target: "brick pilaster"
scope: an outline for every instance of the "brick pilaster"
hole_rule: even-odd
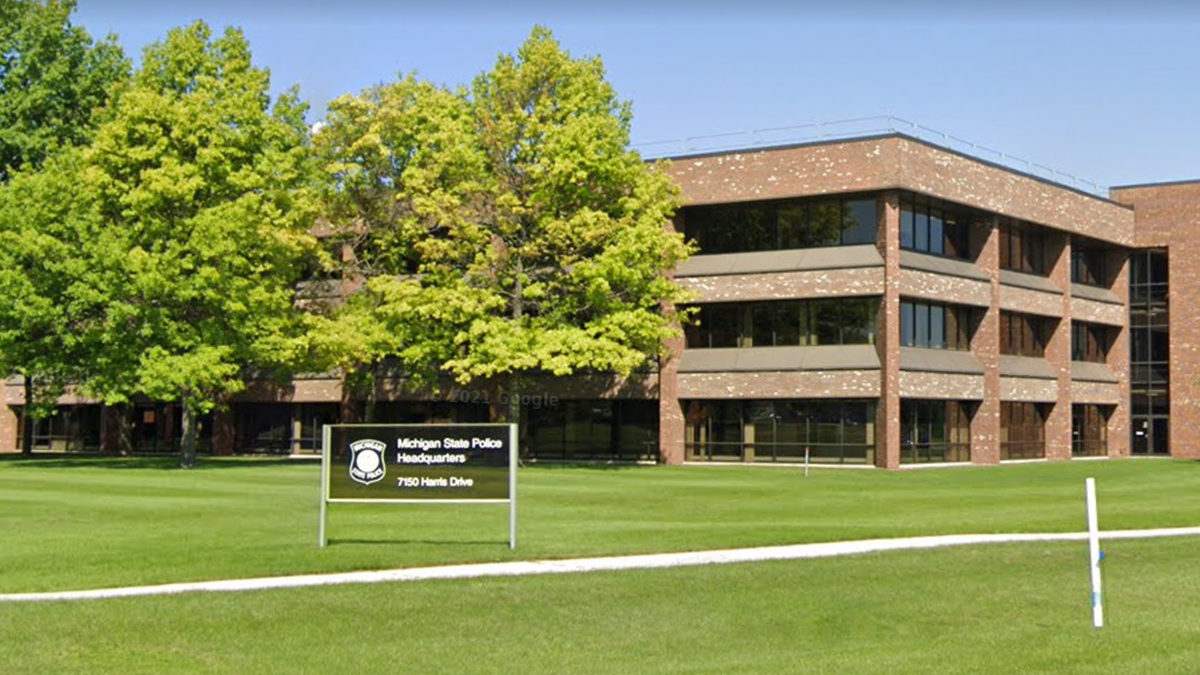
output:
[[[900,221],[899,192],[889,191],[879,197],[877,247],[885,263],[885,292],[878,311],[876,348],[881,367],[880,397],[877,410],[876,452],[875,463],[878,467],[892,469],[899,468],[902,450],[900,408],[900,365],[899,360],[900,338],[899,251]]]
[[[988,274],[990,282],[990,302],[977,327],[971,343],[971,350],[984,369],[983,383],[984,391],[983,399],[971,421],[971,462],[983,464],[994,464],[1000,461],[1000,279],[999,227],[995,216],[986,216],[972,224],[971,240],[978,243],[977,265]]]
[[[1050,271],[1049,278],[1052,283],[1063,291],[1061,317],[1045,349],[1045,358],[1057,375],[1057,399],[1048,416],[1045,427],[1045,457],[1050,460],[1063,460],[1070,459],[1072,452],[1071,342],[1071,320],[1070,265],[1071,247],[1066,233],[1049,232],[1046,255]]]

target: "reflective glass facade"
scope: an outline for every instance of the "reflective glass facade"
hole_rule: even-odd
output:
[[[901,404],[901,463],[968,462],[971,456],[970,439],[970,418],[976,407],[974,403],[955,401],[931,400],[903,400]]]
[[[1130,334],[1130,383],[1132,444],[1131,451],[1135,454],[1165,454],[1169,453],[1170,383],[1170,343],[1169,338],[1170,316],[1168,301],[1168,258],[1165,251],[1136,251],[1130,258],[1129,330]]]
[[[695,242],[702,254],[736,253],[875,243],[877,227],[877,200],[872,194],[854,197],[830,198],[811,198],[779,201],[685,208],[683,219],[683,231],[687,239]]]
[[[692,323],[685,326],[687,348],[713,348],[874,344],[879,301],[875,298],[834,298],[815,300],[788,300],[748,303],[723,303],[698,306]]]
[[[875,402],[866,400],[693,400],[682,402],[686,423],[686,457],[697,461],[803,462],[807,453],[810,462],[864,464],[873,464],[876,439]]]

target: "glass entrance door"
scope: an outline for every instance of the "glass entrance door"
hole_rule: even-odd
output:
[[[1133,418],[1132,451],[1133,455],[1169,455],[1169,419],[1165,416],[1138,416]]]

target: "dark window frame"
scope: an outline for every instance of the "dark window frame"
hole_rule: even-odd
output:
[[[1072,347],[1071,360],[1075,361],[1097,363],[1106,363],[1113,342],[1112,329],[1102,325],[1078,321],[1073,321],[1071,325],[1072,335]]]
[[[1048,276],[1048,261],[1047,250],[1048,240],[1046,231],[1042,228],[1026,222],[1006,218],[1000,221],[1000,269],[1042,276]]]
[[[1044,358],[1046,349],[1055,329],[1056,322],[1053,318],[1030,314],[1002,310],[1000,317],[1000,351],[1002,355]]]
[[[970,259],[970,226],[972,219],[970,212],[947,203],[924,195],[905,193],[900,198],[900,248],[955,259]]]
[[[975,403],[959,401],[912,399],[903,399],[901,403],[901,448],[900,463],[969,462],[971,453],[970,422],[976,408]]]
[[[780,300],[734,303],[706,303],[697,305],[694,320],[684,327],[686,349],[747,348],[770,346],[788,346],[865,345],[876,344],[879,298],[875,296],[862,297]],[[787,326],[786,317],[795,317],[797,324]]]
[[[1038,403],[1001,401],[1000,420],[1000,458],[1004,460],[1025,459],[1045,459],[1046,441],[1045,425],[1049,414],[1048,404]]]
[[[902,299],[900,316],[901,332],[901,346],[960,351],[969,351],[971,339],[971,308],[964,306],[914,300]]]
[[[682,211],[683,232],[686,238],[696,243],[700,255],[874,244],[877,238],[878,219],[878,197],[874,194],[850,194],[844,195],[686,207]],[[829,235],[837,228],[836,242]]]

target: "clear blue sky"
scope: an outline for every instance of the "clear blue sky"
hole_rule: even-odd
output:
[[[574,56],[600,56],[619,95],[634,104],[634,145],[692,137],[890,114],[1105,186],[1200,178],[1200,7],[1183,0],[1061,2],[1028,0],[989,3],[966,0],[825,1],[595,0],[583,6],[574,1],[468,0],[295,0],[80,0],[74,21],[98,36],[113,31],[135,62],[146,44],[162,38],[169,29],[201,18],[218,30],[230,24],[244,29],[259,65],[270,69],[276,90],[298,83],[318,120],[327,101],[410,71],[439,84],[462,84],[493,64],[497,54],[514,52],[535,24],[546,25]]]

